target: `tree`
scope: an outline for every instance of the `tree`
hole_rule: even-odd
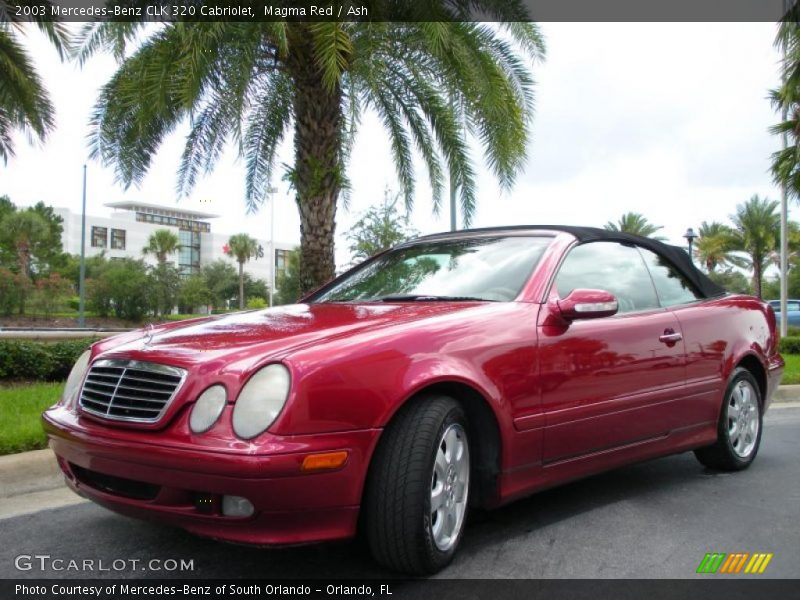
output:
[[[207,306],[211,300],[212,295],[205,278],[202,274],[196,274],[185,278],[181,284],[178,296],[178,302],[182,313],[193,314],[198,306]]]
[[[63,226],[63,218],[55,213],[54,209],[40,201],[33,206],[29,208],[30,211],[41,216],[47,225],[48,229],[48,234],[39,246],[36,257],[40,270],[48,270],[62,258],[63,248],[62,242]]]
[[[334,276],[335,217],[340,194],[347,186],[346,167],[351,144],[365,109],[375,111],[389,135],[400,187],[408,207],[414,199],[414,148],[418,151],[429,172],[435,212],[440,208],[446,174],[459,195],[464,223],[469,224],[476,206],[476,179],[468,141],[471,135],[483,145],[487,164],[504,188],[509,188],[524,164],[533,107],[533,78],[528,65],[544,57],[544,44],[537,26],[529,22],[523,0],[454,3],[437,0],[419,5],[375,0],[369,14],[392,11],[392,19],[380,22],[173,23],[140,34],[141,22],[89,24],[83,31],[76,54],[81,62],[102,49],[113,51],[121,66],[101,90],[92,115],[90,140],[92,156],[114,166],[119,179],[127,186],[142,181],[162,140],[183,120],[192,117],[176,185],[181,196],[190,192],[200,174],[213,168],[228,141],[240,150],[246,163],[246,202],[252,210],[262,201],[271,182],[277,150],[291,125],[295,157],[285,176],[294,188],[301,223],[300,278],[303,291],[314,288]],[[475,11],[492,24],[474,22]]]
[[[148,286],[151,291],[151,303],[153,310],[155,316],[170,314],[178,301],[178,296],[181,284],[181,278],[178,269],[172,265],[162,262],[154,267],[150,268]]]
[[[250,260],[263,257],[263,249],[254,238],[242,233],[243,234],[236,234],[230,237],[228,243],[224,248],[225,254],[234,257],[239,266],[239,307],[241,311],[245,308],[244,277],[244,264]]]
[[[106,316],[112,312],[118,317],[138,322],[148,311],[151,306],[152,300],[148,285],[150,281],[147,265],[141,260],[125,258],[120,260],[108,261],[101,272],[94,278],[87,280],[87,295],[91,308],[102,316]]]
[[[16,257],[18,273],[30,278],[32,261],[38,247],[45,242],[49,234],[48,226],[42,217],[29,210],[12,213],[5,217],[0,224],[0,243],[13,249]]]
[[[762,287],[763,273],[779,241],[780,217],[777,211],[778,202],[754,195],[746,202],[737,206],[737,212],[730,217],[734,225],[732,236],[732,248],[744,254],[741,265],[751,269],[753,273],[753,288],[755,296],[762,297]]]
[[[245,303],[251,300],[260,299],[266,303],[269,296],[269,286],[267,280],[251,277],[248,273],[244,273],[244,291]]]
[[[4,196],[0,196],[0,223],[4,217],[11,213],[17,211],[15,206],[7,195],[2,195]]]
[[[65,305],[69,296],[75,292],[69,280],[63,278],[57,273],[53,273],[48,276],[40,278],[36,281],[32,304],[37,312],[43,313],[47,319],[57,310]]]
[[[617,232],[622,232],[645,237],[652,237],[655,239],[665,239],[662,237],[652,235],[663,228],[650,223],[643,215],[633,212],[629,212],[623,214],[617,223],[610,221],[603,227],[607,230]]]
[[[771,168],[774,181],[779,186],[785,186],[788,194],[796,199],[800,198],[800,21],[800,11],[794,2],[788,14],[779,24],[775,44],[783,53],[780,69],[782,78],[781,86],[771,91],[770,96],[774,108],[782,113],[782,121],[771,128],[771,133],[787,137],[787,147],[773,154]]]
[[[368,258],[414,236],[415,232],[410,227],[408,215],[401,214],[398,209],[399,194],[391,198],[388,190],[384,195],[384,201],[379,205],[373,206],[363,213],[347,234],[347,238],[350,242],[351,262],[355,264]]]
[[[714,272],[716,268],[735,261],[731,253],[734,248],[733,234],[731,228],[719,222],[714,221],[710,223],[703,221],[699,229],[697,239],[694,246],[694,253],[701,263],[709,273]]]
[[[159,265],[163,265],[166,263],[168,256],[173,254],[178,251],[180,244],[179,238],[173,231],[166,229],[158,229],[149,236],[147,245],[142,250],[143,255],[155,255]]]
[[[53,273],[57,273],[62,277],[68,280],[76,290],[79,286],[80,260],[80,255],[73,255],[65,253],[57,262],[56,266],[50,270]],[[103,270],[109,261],[102,252],[99,254],[85,257],[85,276],[87,279],[97,277]]]
[[[0,0],[0,81],[3,85],[0,89],[0,153],[5,165],[14,154],[13,133],[20,132],[30,138],[37,138],[42,142],[54,125],[55,111],[48,94],[34,66],[33,62],[17,38],[20,19],[9,0]],[[24,20],[34,20],[39,28],[47,36],[62,58],[68,44],[67,30],[63,23],[45,22],[46,16],[23,17]],[[51,2],[43,0],[36,5],[42,7],[46,15],[50,15]]]
[[[729,267],[723,270],[716,270],[708,273],[708,277],[713,281],[728,291],[733,293],[752,294],[753,292],[751,284],[746,276],[738,270]]]
[[[5,196],[0,201],[0,264],[18,269],[26,276],[38,275],[48,271],[56,264],[62,260],[62,243],[63,219],[54,213],[53,209],[40,202],[32,207],[18,209]]]
[[[204,266],[201,271],[211,296],[210,300],[213,308],[218,310],[227,308],[230,300],[237,294],[238,280],[235,268],[223,259],[219,259]]]
[[[9,316],[16,310],[22,313],[24,310],[24,301],[30,287],[30,280],[19,273],[15,273],[8,269],[0,267],[0,315]]]
[[[299,272],[300,255],[299,248],[296,248],[287,254],[285,267],[283,271],[276,274],[276,290],[273,296],[274,305],[294,304],[301,297],[302,293]]]

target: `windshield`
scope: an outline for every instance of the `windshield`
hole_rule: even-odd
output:
[[[394,301],[478,300],[485,301],[510,301],[516,298],[552,238],[515,236],[448,240],[421,243],[391,251],[344,275],[328,289],[310,298],[310,302]]]

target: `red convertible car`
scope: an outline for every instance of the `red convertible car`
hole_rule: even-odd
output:
[[[59,403],[43,413],[43,423],[68,485],[79,494],[122,514],[160,520],[208,537],[253,544],[295,544],[347,538],[362,531],[379,563],[415,575],[434,572],[450,562],[463,536],[468,507],[494,507],[554,485],[633,462],[691,450],[705,467],[733,471],[749,467],[759,450],[763,416],[783,371],[772,308],[754,297],[727,294],[694,268],[685,250],[648,239],[590,228],[534,226],[465,231],[422,237],[396,247],[361,264],[294,305],[161,325],[99,341],[76,362]]]

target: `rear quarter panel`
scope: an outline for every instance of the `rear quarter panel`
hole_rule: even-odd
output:
[[[767,304],[754,297],[742,295],[730,295],[672,309],[681,324],[685,345],[687,394],[696,396],[697,400],[706,406],[706,419],[715,423],[718,419],[723,392],[733,371],[740,362],[747,357],[754,357],[767,375],[771,364],[780,359],[777,353],[777,337],[774,312]],[[773,390],[767,389],[767,399]],[[768,376],[765,383],[770,383]]]

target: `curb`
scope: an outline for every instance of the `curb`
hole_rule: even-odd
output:
[[[0,499],[13,497],[25,494],[50,490],[64,486],[63,476],[51,449],[44,449],[3,456],[0,456],[0,479],[3,483],[0,493]],[[800,385],[781,385],[773,395],[773,407],[777,404],[793,404],[800,403]]]
[[[0,456],[0,478],[3,482],[0,498],[6,498],[34,492],[52,489],[63,486],[63,477],[52,450],[44,449],[3,456]]]
[[[780,385],[773,395],[773,403],[792,402],[800,401],[800,385]]]

